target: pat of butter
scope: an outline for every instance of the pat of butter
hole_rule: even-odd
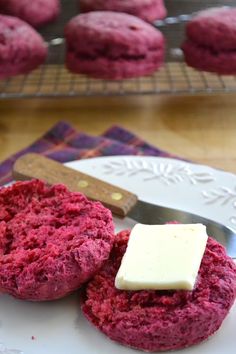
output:
[[[150,225],[136,224],[131,232],[127,248],[122,260],[121,265],[115,279],[115,284],[116,288],[126,290],[146,290],[150,289],[159,290],[180,289],[193,290],[208,238],[205,225],[199,224],[180,224]]]

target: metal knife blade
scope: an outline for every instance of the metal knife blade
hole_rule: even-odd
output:
[[[236,235],[234,231],[228,227],[216,222],[194,214],[187,212],[175,209],[164,207],[139,200],[136,204],[127,215],[130,218],[140,223],[147,224],[164,224],[173,221],[177,221],[184,224],[199,223],[206,225],[208,235],[214,238],[225,247],[228,255],[236,260]]]

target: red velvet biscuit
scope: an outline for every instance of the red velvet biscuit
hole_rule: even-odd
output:
[[[10,187],[0,189],[0,291],[14,296],[21,299],[37,301],[52,300],[60,298],[77,289],[94,275],[100,268],[109,256],[114,240],[114,230],[111,212],[100,203],[88,201],[86,197],[80,193],[71,193],[64,185],[57,185],[50,187],[39,181],[32,181],[28,182],[19,182]]]
[[[47,54],[47,47],[42,37],[28,24],[17,18],[8,16],[0,15],[0,79],[21,74],[25,74],[28,73],[39,66],[45,61]]]
[[[131,14],[141,18],[146,21],[151,22],[155,20],[164,18],[166,15],[166,9],[163,0],[109,0],[103,1],[105,0],[80,0],[79,3],[81,12],[98,11],[112,11],[123,12]]]
[[[236,50],[231,52],[225,52],[223,51],[215,53],[208,49],[197,45],[190,41],[185,41],[183,48],[186,63],[190,66],[199,70],[216,73],[223,75],[236,75]]]
[[[236,295],[236,265],[226,254],[224,248],[216,241],[209,237],[198,275],[196,285],[193,291],[125,291],[116,289],[114,285],[115,278],[122,258],[126,248],[129,235],[129,231],[123,231],[117,235],[115,243],[109,259],[103,267],[87,285],[82,304],[82,310],[88,320],[105,334],[113,340],[125,345],[142,350],[151,352],[180,349],[196,344],[206,339],[219,328],[234,302]]]
[[[187,64],[197,69],[222,74],[236,74],[236,8],[213,8],[201,12],[192,20],[186,25],[186,32],[187,38],[182,47]]]
[[[27,22],[36,28],[51,22],[55,20],[58,16],[60,11],[60,0],[0,0],[0,13],[18,17]]]
[[[162,65],[164,58],[164,40],[163,35],[149,24],[134,16],[125,13],[97,11],[79,15],[72,19],[67,25],[65,29],[65,34],[67,45],[66,65],[69,70],[76,73],[86,74],[96,78],[115,79],[122,79],[136,77],[151,74],[155,71]]]

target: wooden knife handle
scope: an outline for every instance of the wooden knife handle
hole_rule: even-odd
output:
[[[81,192],[86,195],[90,199],[100,201],[115,214],[124,217],[137,202],[137,196],[130,192],[98,179],[86,174],[67,167],[60,163],[35,153],[29,153],[19,158],[15,163],[13,167],[13,175],[16,180],[20,180],[39,179],[44,181],[51,185],[54,184],[61,183],[67,186],[72,191],[77,192]]]

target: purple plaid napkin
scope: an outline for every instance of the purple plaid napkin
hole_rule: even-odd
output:
[[[153,146],[144,141],[130,132],[119,126],[113,126],[100,136],[92,136],[75,130],[71,125],[66,122],[61,121],[54,126],[44,135],[31,145],[20,151],[7,159],[0,164],[0,185],[3,185],[12,181],[12,167],[16,159],[22,155],[29,152],[36,152],[61,162],[65,162],[75,160],[101,156],[128,155],[143,155],[150,156],[173,157],[177,157]]]

